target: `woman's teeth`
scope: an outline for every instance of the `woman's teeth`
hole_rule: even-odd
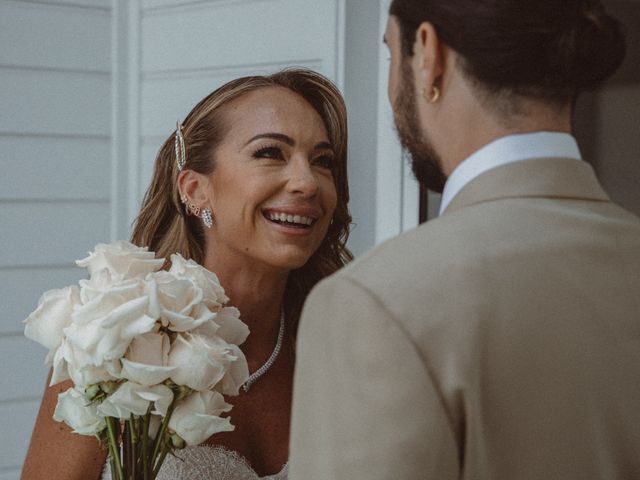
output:
[[[273,212],[267,214],[267,218],[273,221],[290,223],[296,225],[310,226],[313,223],[314,219],[310,217],[303,216],[297,215],[292,215],[284,213],[279,213]]]

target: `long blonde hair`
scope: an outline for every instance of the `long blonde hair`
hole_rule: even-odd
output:
[[[185,168],[209,176],[215,169],[215,151],[229,130],[222,107],[245,94],[262,88],[278,86],[286,88],[302,96],[318,113],[323,121],[335,154],[333,177],[337,193],[337,204],[326,236],[320,246],[304,266],[290,273],[284,297],[284,309],[290,328],[295,328],[305,299],[314,285],[323,278],[336,271],[353,258],[346,245],[351,219],[347,204],[349,199],[347,175],[347,120],[345,103],[338,90],[328,79],[313,71],[297,68],[284,70],[268,76],[248,76],[231,81],[212,92],[195,106],[185,119],[182,125],[186,154]],[[186,215],[177,187],[178,170],[174,147],[175,132],[165,140],[157,155],[152,181],[145,195],[132,235],[132,242],[140,246],[147,246],[159,256],[167,258],[176,252],[199,263],[205,260],[205,239],[202,223],[195,217]]]

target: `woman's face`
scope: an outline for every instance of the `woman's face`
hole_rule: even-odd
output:
[[[214,153],[216,165],[208,187],[209,205],[213,213],[214,226],[207,230],[207,256],[219,260],[222,255],[227,261],[235,258],[284,271],[290,271],[304,265],[324,239],[337,202],[337,196],[331,169],[334,159],[334,153],[321,117],[300,95],[281,87],[267,87],[246,94],[227,105],[224,113],[228,126],[228,134]]]

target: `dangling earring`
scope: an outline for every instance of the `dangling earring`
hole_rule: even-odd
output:
[[[206,226],[204,227],[210,228],[213,226],[212,213],[210,209],[206,208],[202,210],[202,212],[201,217],[204,225]]]
[[[187,214],[189,215],[200,216],[200,208],[194,203],[189,201],[188,197],[185,195],[180,196],[182,202],[185,206]]]
[[[440,96],[440,91],[438,87],[434,85],[433,85],[429,93],[427,93],[427,87],[423,87],[422,91],[422,95],[425,100],[430,103],[436,103]]]
[[[200,208],[194,203],[188,203],[187,206],[187,213],[192,215],[196,216],[196,217],[200,215]]]

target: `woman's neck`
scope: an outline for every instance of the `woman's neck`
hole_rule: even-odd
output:
[[[261,268],[255,265],[239,265],[235,262],[217,260],[211,256],[207,256],[204,263],[205,267],[217,275],[229,299],[229,305],[239,308],[241,320],[249,327],[250,335],[241,347],[249,363],[250,372],[259,367],[268,358],[274,347],[277,338],[280,325],[280,319],[286,285],[289,272],[268,268]]]

